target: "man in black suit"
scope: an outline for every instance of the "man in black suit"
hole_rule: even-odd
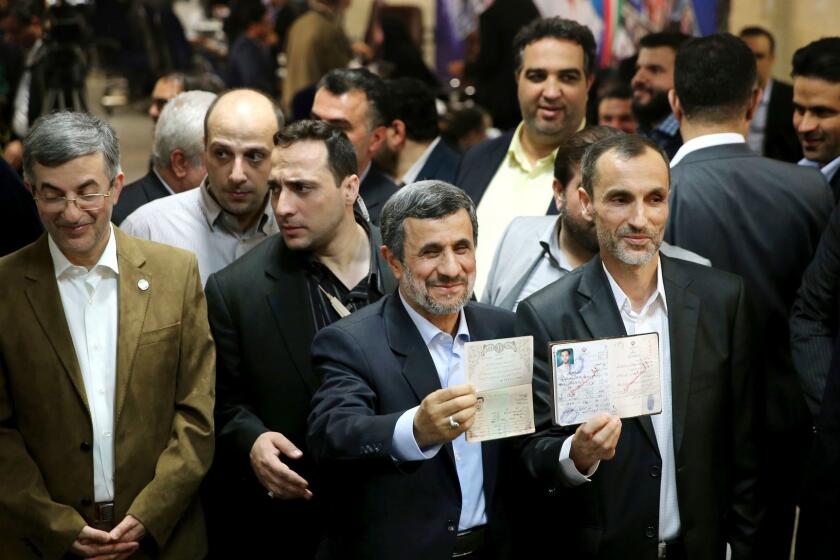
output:
[[[741,29],[739,36],[747,45],[754,54],[756,62],[758,86],[764,91],[750,125],[748,143],[755,152],[766,157],[795,163],[802,158],[802,149],[792,123],[793,113],[793,89],[791,84],[773,78],[771,73],[775,57],[775,39],[769,31],[756,25]]]
[[[756,474],[750,349],[744,287],[740,279],[730,274],[661,255],[659,250],[668,216],[669,175],[665,153],[651,141],[636,135],[618,135],[593,144],[583,157],[580,196],[585,213],[595,220],[601,255],[523,301],[517,309],[517,334],[533,334],[535,351],[534,406],[538,432],[526,439],[521,453],[530,475],[546,487],[557,503],[545,512],[570,558],[584,559],[726,558],[726,544],[731,546],[733,559],[749,558],[756,524],[755,492]],[[623,420],[602,412],[575,429],[552,426],[552,374],[547,348],[549,341],[621,336],[653,331],[659,335],[662,413]]]
[[[346,133],[355,149],[361,183],[359,193],[369,214],[372,223],[378,224],[382,205],[397,189],[397,185],[373,163],[372,159],[384,142],[386,127],[391,120],[390,100],[384,80],[365,69],[342,69],[331,70],[319,82],[312,109],[312,118],[325,121]]]
[[[792,63],[792,75],[794,79],[793,112],[793,124],[801,142],[804,158],[798,164],[818,168],[826,176],[832,188],[836,203],[840,198],[840,173],[837,172],[840,167],[840,37],[830,37],[815,41],[796,51]]]
[[[36,240],[41,234],[43,230],[32,195],[26,188],[17,172],[4,160],[0,157],[0,256],[12,253]]]
[[[813,259],[803,275],[801,285],[791,312],[791,342],[794,362],[813,414],[818,413],[838,331],[838,310],[840,306],[840,211],[835,209],[821,238]],[[840,193],[840,107],[840,36],[818,40],[798,50],[793,59],[794,91],[794,122],[806,155],[799,165],[819,168],[832,187],[836,202]]]
[[[383,255],[399,282],[399,290],[354,315],[317,333],[312,349],[314,369],[324,382],[313,399],[308,434],[311,453],[324,471],[329,515],[326,522],[328,550],[334,558],[425,560],[505,557],[502,489],[499,481],[500,442],[466,443],[465,433],[474,423],[477,401],[474,387],[465,383],[464,342],[512,336],[514,317],[510,312],[471,302],[475,271],[476,216],[473,203],[460,189],[441,181],[422,181],[403,188],[387,202],[382,214]]]
[[[343,133],[319,121],[298,121],[277,134],[269,183],[271,201],[282,235],[272,236],[231,265],[210,276],[206,286],[210,323],[217,346],[216,462],[204,495],[208,503],[211,554],[219,558],[269,558],[282,553],[291,558],[313,558],[324,526],[319,515],[320,495],[305,440],[306,420],[310,400],[321,381],[310,365],[309,347],[317,330],[376,300],[396,285],[378,251],[381,241],[378,230],[353,211],[359,184],[353,147]],[[286,535],[280,543],[271,537],[279,531]]]
[[[392,112],[392,120],[386,130],[386,137],[379,151],[374,157],[375,162],[400,186],[423,180],[434,179],[450,183],[454,182],[461,156],[442,141],[439,131],[435,96],[431,89],[422,81],[414,78],[399,78],[386,81],[391,102]]]
[[[807,451],[811,422],[792,362],[788,323],[790,310],[803,273],[810,260],[833,207],[832,196],[823,176],[818,171],[757,156],[743,141],[762,94],[756,86],[756,58],[743,41],[729,34],[717,34],[688,41],[678,53],[671,102],[685,141],[672,161],[671,214],[665,240],[710,258],[713,267],[743,276],[756,335],[766,347],[759,358],[763,436],[761,471],[770,493],[758,540],[760,558],[787,558],[793,531],[797,484]],[[779,456],[775,442],[788,441],[788,452]]]
[[[153,200],[191,189],[200,185],[206,175],[204,160],[204,120],[207,110],[217,95],[202,91],[191,91],[179,94],[168,103],[161,112],[156,125],[152,156],[152,168],[144,177],[124,187],[117,204],[112,212],[112,222],[118,225],[136,209]]]
[[[455,184],[465,190],[476,203],[478,216],[482,226],[482,242],[477,251],[478,273],[475,290],[482,294],[496,247],[509,223],[517,216],[528,215],[557,214],[553,196],[553,165],[558,147],[581,127],[585,116],[589,88],[594,78],[596,47],[594,37],[588,28],[574,21],[555,17],[535,20],[516,35],[513,47],[516,58],[516,79],[523,120],[516,129],[472,148],[464,156],[458,171]]]

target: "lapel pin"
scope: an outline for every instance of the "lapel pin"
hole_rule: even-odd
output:
[[[150,285],[148,281],[144,278],[143,278],[139,280],[137,284],[138,288],[142,291],[146,291],[149,289]]]

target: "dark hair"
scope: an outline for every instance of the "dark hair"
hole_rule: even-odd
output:
[[[407,137],[412,140],[419,141],[429,141],[438,136],[438,117],[436,107],[435,97],[431,89],[419,79],[413,78],[397,78],[386,82],[388,89],[388,93],[392,101],[392,118],[401,120],[405,123]]]
[[[567,40],[577,43],[582,48],[584,57],[584,70],[586,77],[591,76],[594,70],[596,55],[596,44],[593,34],[589,28],[575,21],[558,17],[536,19],[519,31],[513,41],[515,64],[517,75],[522,68],[525,48],[530,45],[540,40],[547,38],[562,40]]]
[[[204,141],[206,145],[209,140],[208,126],[209,121],[219,101],[229,94],[242,91],[249,91],[259,95],[266,99],[271,105],[274,111],[277,121],[277,126],[278,130],[282,129],[285,123],[285,118],[281,109],[276,106],[274,100],[264,92],[259,90],[248,88],[238,88],[227,90],[219,94],[213,101],[208,108],[204,118]]]
[[[639,48],[653,48],[666,47],[671,48],[674,52],[678,52],[685,43],[691,39],[691,36],[680,32],[663,31],[649,34],[641,38],[639,42]]]
[[[230,4],[230,12],[223,25],[223,29],[228,38],[231,45],[251,24],[260,22],[267,11],[261,0],[233,0]]]
[[[581,185],[590,197],[593,198],[594,185],[597,179],[597,164],[600,158],[607,153],[614,151],[621,160],[626,161],[641,156],[648,150],[653,150],[661,156],[670,175],[670,170],[668,166],[668,158],[665,152],[654,142],[637,134],[618,134],[603,139],[594,143],[586,149],[581,162]]]
[[[584,153],[589,146],[598,141],[615,136],[626,134],[622,131],[608,126],[590,126],[576,133],[566,142],[559,147],[555,158],[554,169],[554,176],[565,189],[580,166]]]
[[[831,82],[840,82],[840,37],[830,37],[817,40],[797,50],[794,55],[792,65],[792,76],[798,76],[816,78]]]
[[[404,244],[405,238],[404,221],[409,218],[426,220],[444,218],[464,208],[468,212],[473,230],[473,242],[477,244],[478,227],[475,206],[471,198],[461,189],[444,181],[434,180],[425,180],[408,185],[395,192],[383,206],[380,217],[380,226],[383,242],[400,261],[404,263]]]
[[[298,120],[275,134],[274,139],[275,146],[286,148],[298,142],[309,141],[324,142],[327,153],[327,163],[338,187],[346,177],[357,173],[357,163],[355,151],[351,142],[343,132],[323,121],[313,120]]]
[[[686,118],[703,120],[709,122],[718,122],[732,118],[746,109],[756,86],[756,63],[754,54],[742,40],[728,33],[721,33],[693,39],[684,45],[677,54],[674,75],[675,90]]]
[[[605,89],[598,101],[598,103],[605,99],[614,99],[631,100],[633,96],[632,89],[628,84],[620,83],[619,84],[615,84]]]
[[[770,54],[775,53],[775,37],[766,29],[759,26],[747,26],[742,29],[738,35],[740,38],[764,36],[768,39],[770,47]]]
[[[369,107],[367,118],[370,129],[390,124],[391,118],[391,110],[390,101],[386,85],[382,78],[363,68],[352,69],[340,68],[329,72],[318,82],[318,89],[323,88],[335,95],[341,95],[352,90],[360,90],[365,94]]]

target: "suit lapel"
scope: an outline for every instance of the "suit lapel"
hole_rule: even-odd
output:
[[[675,456],[678,456],[684,431],[687,410],[697,326],[699,313],[699,299],[686,289],[691,280],[682,275],[673,262],[662,256],[663,278],[665,286],[668,310],[671,366],[673,432]]]
[[[49,251],[47,234],[43,234],[32,248],[32,255],[25,274],[29,281],[26,291],[26,297],[33,310],[38,322],[46,335],[46,339],[56,353],[80,399],[89,411],[85,387],[62,304],[52,260]]]
[[[622,320],[600,258],[596,256],[586,264],[583,277],[578,288],[579,293],[589,299],[579,310],[590,335],[598,338],[626,336],[627,333]],[[658,454],[659,449],[652,423],[648,415],[627,420],[637,422]]]
[[[117,358],[114,425],[118,424],[127,393],[139,340],[145,320],[151,292],[155,289],[154,279],[148,272],[142,269],[145,263],[145,258],[133,240],[115,227],[119,272],[118,289],[119,297]],[[146,280],[148,288],[144,290],[139,287],[140,280]]]
[[[385,330],[388,336],[391,349],[397,354],[405,357],[403,364],[402,374],[412,389],[419,404],[429,394],[442,388],[433,359],[420,334],[402,304],[397,291],[385,297],[389,298],[384,305]],[[452,445],[450,443],[443,446],[446,452],[451,472],[457,479]]]
[[[310,362],[310,349],[315,332],[315,324],[309,308],[310,297],[307,288],[305,275],[298,256],[285,249],[282,243],[282,236],[265,241],[277,243],[276,258],[271,259],[266,267],[265,274],[271,281],[271,286],[266,295],[268,303],[296,370],[312,395],[320,384],[314,377]]]

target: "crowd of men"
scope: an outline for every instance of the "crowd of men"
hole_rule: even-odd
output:
[[[149,174],[125,186],[117,138],[108,122],[85,113],[55,112],[35,119],[21,143],[24,180],[45,233],[0,260],[0,555],[4,558],[250,558],[481,559],[555,556],[578,559],[789,559],[799,507],[796,559],[831,558],[840,519],[840,355],[836,348],[840,302],[840,100],[840,37],[815,40],[794,54],[792,87],[769,77],[775,39],[760,27],[699,38],[659,32],[642,39],[633,82],[606,86],[597,104],[600,125],[584,121],[595,73],[596,47],[591,30],[571,20],[544,17],[524,26],[513,41],[515,80],[522,120],[515,128],[460,155],[441,141],[433,92],[415,79],[384,80],[366,69],[333,69],[319,79],[310,118],[287,124],[269,96],[252,89],[181,92],[158,106]],[[626,419],[605,411],[574,427],[554,425],[550,342],[652,333],[659,335],[662,413]],[[465,343],[516,336],[533,336],[534,434],[476,444],[465,439],[481,404],[465,373]],[[10,170],[3,190],[25,192]],[[32,207],[9,202],[20,213]]]

